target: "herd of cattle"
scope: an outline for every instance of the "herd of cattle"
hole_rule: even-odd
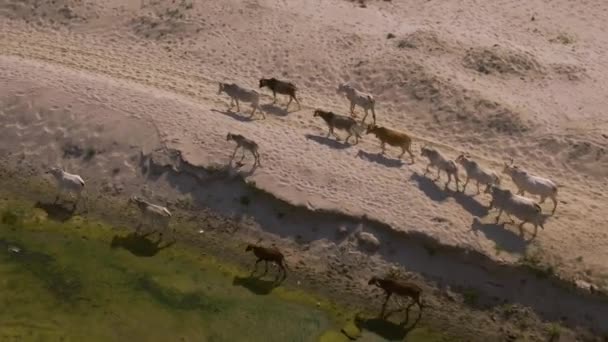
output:
[[[523,225],[531,222],[534,226],[536,235],[538,226],[543,227],[544,216],[540,205],[549,197],[554,203],[552,213],[556,211],[558,187],[554,182],[546,178],[532,174],[513,164],[513,160],[504,164],[503,173],[509,176],[517,188],[517,193],[501,187],[500,179],[497,173],[483,167],[464,152],[454,160],[447,158],[436,148],[424,144],[419,154],[429,160],[424,175],[430,172],[430,167],[437,169],[437,181],[442,171],[447,174],[448,180],[445,184],[446,190],[454,177],[457,192],[459,189],[458,165],[462,166],[466,174],[466,180],[461,190],[464,192],[470,179],[476,182],[478,195],[480,191],[480,185],[485,185],[485,192],[491,194],[490,208],[494,207],[500,210],[496,218],[497,223],[504,211],[509,217],[513,215],[522,221],[518,228],[523,236]],[[348,83],[338,85],[337,91],[344,94],[350,102],[350,117],[319,109],[314,110],[313,116],[322,118],[329,128],[327,136],[333,135],[338,139],[334,129],[343,130],[348,133],[346,144],[353,135],[357,144],[362,133],[373,134],[379,139],[383,154],[387,144],[401,149],[400,159],[407,151],[413,164],[415,159],[412,149],[412,139],[408,134],[389,128],[376,125],[375,99],[372,95],[358,90]],[[372,277],[368,283],[384,290],[386,295],[383,310],[392,294],[409,297],[421,308],[421,288],[415,284],[385,277]],[[62,168],[53,167],[47,171],[57,182],[59,193],[54,201],[58,202],[61,193],[76,194],[75,208],[83,193],[85,182],[81,176],[66,171]],[[218,94],[225,93],[231,98],[230,109],[235,105],[240,112],[239,102],[249,102],[253,107],[250,117],[254,115],[260,104],[260,94],[255,90],[245,88],[233,83],[219,83]],[[167,229],[172,215],[166,207],[152,203],[137,196],[132,196],[129,201],[137,206],[142,215],[142,223],[147,219],[151,225],[158,224]],[[265,260],[266,270],[269,261],[276,263],[286,276],[284,256],[276,247],[266,247],[258,245],[248,245],[245,251],[252,251],[257,258],[256,265]],[[300,106],[300,102],[296,96],[296,86],[292,83],[271,78],[259,80],[259,88],[267,87],[273,92],[273,104],[276,103],[276,93],[290,96],[287,109],[293,100]],[[242,149],[241,162],[245,156],[245,151],[251,153],[255,159],[254,166],[261,166],[258,143],[239,134],[227,133],[226,140],[236,142],[236,147],[232,155],[232,161],[238,149]],[[365,115],[359,123],[356,119],[355,106],[359,106],[365,111]],[[527,193],[540,196],[539,203],[523,195]],[[370,110],[372,114],[373,123],[366,126],[365,121]]]
[[[500,210],[496,218],[497,223],[504,211],[512,221],[511,214],[522,221],[518,228],[523,236],[523,225],[528,222],[534,225],[534,236],[539,225],[543,229],[545,217],[540,206],[547,198],[551,198],[554,204],[552,214],[556,211],[558,187],[555,182],[544,177],[534,175],[514,164],[512,159],[504,164],[503,173],[509,176],[517,188],[516,194],[508,189],[501,188],[500,179],[497,173],[483,167],[466,153],[461,154],[453,161],[445,156],[436,148],[424,144],[419,154],[428,159],[425,175],[430,171],[430,166],[437,169],[437,180],[443,170],[449,178],[445,185],[446,189],[454,177],[457,192],[459,189],[459,164],[465,170],[466,178],[462,191],[464,192],[470,180],[476,181],[478,195],[480,185],[486,185],[485,192],[491,194],[490,208],[494,207]],[[333,112],[320,109],[314,110],[313,116],[322,118],[328,126],[327,138],[332,134],[338,139],[334,129],[347,131],[346,144],[353,135],[357,144],[362,133],[373,134],[379,139],[383,154],[387,144],[401,149],[400,158],[407,152],[413,164],[415,158],[412,149],[412,138],[407,134],[391,128],[376,125],[375,96],[358,90],[348,82],[338,85],[337,92],[344,94],[350,103],[350,116],[341,115]],[[239,101],[251,103],[252,109],[250,117],[254,115],[260,103],[260,93],[256,90],[243,87],[233,83],[219,83],[218,95],[225,92],[231,99],[230,108],[236,107],[240,112]],[[262,78],[259,82],[259,88],[269,87],[273,94],[273,104],[276,103],[276,93],[289,96],[288,109],[293,99],[301,107],[296,95],[297,88],[293,83],[273,78],[268,79]],[[257,165],[259,165],[259,147],[256,142],[239,134],[228,133],[227,139],[236,142],[236,147],[233,156],[239,148],[243,149],[242,161],[246,150],[253,154]],[[354,110],[357,105],[366,112],[361,121],[357,122]],[[541,196],[538,203],[524,195],[526,193]],[[373,123],[368,125],[364,124],[370,110],[372,114]]]

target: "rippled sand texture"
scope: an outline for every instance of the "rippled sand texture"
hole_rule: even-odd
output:
[[[2,149],[48,164],[57,163],[66,153],[97,154],[91,164],[74,164],[70,167],[109,178],[117,168],[136,173],[140,146],[147,152],[160,147],[178,148],[189,163],[204,165],[226,164],[234,146],[225,140],[226,132],[241,133],[259,142],[263,165],[248,178],[277,197],[314,209],[327,208],[375,218],[398,230],[423,232],[446,243],[478,249],[498,259],[516,261],[533,242],[558,268],[598,282],[606,281],[608,252],[605,211],[608,170],[607,61],[608,36],[601,32],[608,15],[603,1],[588,1],[573,8],[571,1],[508,1],[499,3],[474,1],[368,1],[365,9],[349,1],[152,1],[50,2],[29,0],[4,2],[0,8],[0,121]],[[485,166],[500,173],[503,161],[511,157],[530,172],[553,179],[560,185],[558,209],[531,243],[518,236],[517,226],[493,224],[494,212],[487,216],[488,195],[476,195],[470,184],[465,195],[443,191],[443,183],[421,176],[427,163],[418,155],[421,145],[433,143],[452,159],[465,150]],[[320,118],[311,117],[315,107],[347,114],[348,102],[335,92],[338,84],[347,80],[376,96],[378,123],[412,134],[417,163],[396,160],[399,151],[389,147],[383,156],[376,138],[369,134],[357,147],[325,138],[326,128]],[[217,95],[217,81],[232,82],[258,89],[258,78],[274,76],[297,83],[303,109],[284,111],[285,96],[273,107],[269,90],[263,90],[262,108],[268,119],[247,121],[247,113],[227,112],[228,97]],[[514,185],[503,176],[504,185],[514,190]],[[541,207],[550,213],[549,201]]]

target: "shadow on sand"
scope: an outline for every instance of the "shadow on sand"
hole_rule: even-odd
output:
[[[298,110],[295,110],[289,111],[283,106],[281,106],[277,104],[265,104],[260,106],[260,109],[265,111],[267,113],[277,116],[284,117],[291,113],[292,113]]]
[[[250,117],[250,113],[245,114],[238,112],[234,112],[230,110],[223,111],[215,109],[211,109],[211,111],[225,115],[230,117],[238,121],[243,122],[248,122],[257,120],[261,120],[261,118],[257,118],[256,115],[258,114],[256,110],[254,117]]]
[[[312,140],[320,144],[325,145],[331,148],[336,149],[345,149],[351,147],[351,145],[331,138],[330,137],[308,134],[306,134],[305,137],[310,140]]]
[[[506,251],[512,253],[518,253],[523,254],[526,250],[529,244],[533,238],[529,240],[525,240],[525,238],[505,227],[505,223],[484,223],[480,221],[478,217],[474,217],[471,229],[476,235],[479,230],[490,240],[494,241],[497,246]]]
[[[240,157],[238,161],[234,160],[236,156],[234,154],[226,165],[224,171],[229,173],[233,172],[238,174],[242,177],[247,177],[251,175],[255,172],[259,166],[258,164],[255,164],[255,159],[248,171],[243,171],[241,168],[246,164],[242,162],[248,157],[252,159],[255,158],[250,155],[243,154],[241,159]]]
[[[437,202],[442,202],[446,200],[449,196],[446,192],[441,189],[433,180],[426,177],[422,175],[417,172],[413,172],[410,179],[417,183],[420,190],[430,199]]]
[[[375,334],[389,341],[403,341],[412,330],[416,327],[422,316],[422,312],[420,311],[415,321],[408,327],[409,319],[409,310],[400,309],[389,312],[382,317],[365,318],[358,314],[356,316],[354,322],[357,327],[361,330],[365,330]],[[401,311],[406,311],[406,315],[405,320],[398,324],[388,320],[389,315]]]
[[[35,205],[35,208],[41,209],[45,211],[49,219],[59,222],[65,222],[69,220],[69,219],[73,217],[76,210],[76,205],[72,205],[71,207],[67,207],[60,203],[49,203],[51,202],[46,203],[38,201]]]
[[[483,217],[488,214],[488,208],[479,202],[473,196],[467,195],[465,193],[449,190],[445,190],[445,187],[441,187],[432,179],[414,172],[410,179],[416,182],[420,190],[428,197],[432,200],[438,202],[442,202],[451,197],[473,216]],[[451,185],[455,184],[453,180]]]
[[[233,279],[233,286],[241,286],[248,289],[251,292],[258,295],[267,295],[271,293],[273,289],[274,289],[282,283],[276,279],[274,281],[262,279],[260,276],[255,276],[251,275],[246,277],[235,276]]]
[[[154,241],[148,237],[155,232],[152,232],[142,235],[141,235],[134,232],[124,236],[115,235],[112,239],[110,246],[113,248],[122,248],[129,251],[134,255],[140,257],[152,257],[162,250],[175,244],[175,241],[169,242],[162,245],[162,234],[159,234],[157,239]]]
[[[465,194],[461,192],[455,192],[451,194],[458,204],[459,204],[472,215],[475,216],[482,217],[487,215],[489,210],[486,206],[480,203],[475,197]]]
[[[390,158],[380,152],[376,153],[372,153],[366,152],[362,150],[359,150],[356,156],[365,160],[376,163],[380,164],[387,167],[398,168],[406,164],[400,159],[394,158]]]

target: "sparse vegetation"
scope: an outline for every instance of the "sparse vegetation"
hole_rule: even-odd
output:
[[[97,151],[93,148],[89,148],[91,147],[87,148],[85,154],[83,158],[86,161],[90,161],[97,153]]]
[[[465,301],[470,304],[472,305],[477,304],[480,300],[480,293],[474,290],[469,289],[465,294]],[[401,279],[405,278],[409,278],[407,274],[403,274],[405,275],[401,276],[402,269],[396,268],[390,271],[397,277],[401,278]],[[434,250],[434,249],[438,247],[431,247],[435,245],[431,244],[430,243],[430,248]],[[533,260],[535,256],[537,257],[541,256],[537,253],[539,255],[533,255]]]
[[[549,41],[552,43],[557,43],[561,44],[566,45],[574,44],[575,40],[576,39],[572,36],[566,33],[562,32],[563,33],[559,33],[556,37],[550,39]]]
[[[493,47],[473,48],[467,51],[463,61],[465,67],[472,69],[484,74],[498,74],[526,76],[532,73],[542,73],[543,69],[539,62],[530,54],[525,52],[515,51],[495,46]]]
[[[248,274],[234,265],[221,263],[213,257],[202,256],[193,249],[172,247],[170,253],[160,253],[153,258],[158,262],[145,265],[132,256],[140,250],[133,244],[122,245],[118,248],[131,253],[118,253],[106,243],[116,235],[128,237],[129,232],[95,220],[81,219],[61,223],[43,218],[40,222],[25,222],[22,230],[13,231],[0,224],[0,258],[4,261],[1,285],[3,303],[13,309],[0,312],[1,321],[10,321],[11,317],[29,317],[40,326],[52,325],[54,320],[86,323],[66,329],[43,329],[29,334],[39,340],[78,339],[86,334],[89,340],[104,340],[117,324],[122,325],[131,335],[144,340],[154,339],[171,340],[175,325],[165,324],[167,315],[175,314],[185,319],[179,323],[180,339],[238,340],[260,329],[270,331],[273,325],[279,324],[282,336],[287,340],[299,340],[321,333],[328,328],[337,328],[343,324],[343,318],[337,318],[338,307],[320,298],[282,287],[265,296],[257,296],[253,287],[264,281],[236,285],[233,280]],[[0,203],[0,214],[9,212],[26,218],[38,214],[29,203]],[[128,318],[102,314],[110,309],[133,313]],[[83,306],[78,304],[96,296],[105,299],[94,306]],[[25,334],[29,327],[10,327],[15,336]],[[181,286],[184,274],[192,275],[194,282],[189,286]],[[238,332],[226,328],[234,324],[234,317],[240,317]],[[1,336],[8,336],[4,325]],[[151,327],[141,322],[154,322]],[[103,281],[99,281],[99,274],[103,274]],[[332,317],[319,313],[320,309]]]
[[[465,304],[473,306],[477,305],[480,295],[479,291],[473,288],[468,288],[463,291],[463,297]]]
[[[406,274],[402,269],[395,267],[391,267],[385,276],[386,278],[399,279],[407,279]]]
[[[504,250],[502,246],[499,245],[501,244],[495,243],[494,246],[495,253],[496,255],[500,255],[500,254],[505,251]]]
[[[548,328],[549,342],[557,341],[561,335],[561,328],[558,324],[554,323],[552,323]]]
[[[351,2],[356,3],[362,8],[367,8],[367,4],[369,0],[348,0]],[[390,2],[393,0],[382,0],[382,1],[386,2]]]
[[[502,313],[507,320],[517,312],[517,306],[512,303],[507,303],[503,305],[502,309]]]
[[[422,51],[426,53],[433,52],[440,52],[449,50],[450,48],[447,42],[440,38],[436,32],[428,30],[420,29],[408,34],[404,37],[396,41],[396,46],[400,49],[416,49]]]
[[[541,258],[540,251],[534,252],[527,252],[520,260],[520,264],[521,264],[529,268],[537,277],[544,278],[555,275],[556,270],[554,266],[543,263]]]
[[[92,147],[88,147],[84,148],[78,145],[71,143],[66,143],[62,148],[64,157],[75,158],[81,158],[85,161],[91,161],[99,151]]]
[[[40,24],[43,20],[55,28],[60,25],[67,26],[87,22],[90,18],[96,16],[94,11],[91,7],[77,5],[81,1],[75,0],[5,0],[0,3],[0,15],[12,19],[21,19],[28,21],[34,19],[39,21],[33,21]]]
[[[191,210],[195,208],[194,202],[193,198],[189,196],[186,196],[178,199],[177,200],[175,204],[176,207],[179,208],[187,210]]]
[[[190,20],[189,13],[193,8],[193,2],[183,0],[179,2],[174,1],[156,2],[158,3],[144,5],[143,8],[147,13],[143,14],[137,18],[133,19],[131,23],[136,34],[147,38],[158,39],[169,38],[170,36],[185,37],[199,32],[201,28],[200,24]]]
[[[583,79],[588,77],[587,70],[586,68],[577,64],[563,63],[553,63],[552,65],[553,71],[559,75],[563,75],[570,81],[579,81]]]
[[[23,216],[23,211],[19,209],[10,207],[9,207],[7,208],[6,208],[2,211],[1,220],[2,223],[10,226],[14,226],[18,225],[21,221]]]

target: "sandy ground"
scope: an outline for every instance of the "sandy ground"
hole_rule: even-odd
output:
[[[141,153],[173,149],[192,165],[216,168],[227,163],[234,147],[225,138],[227,132],[240,133],[259,142],[263,167],[249,171],[251,158],[243,168],[246,179],[280,199],[312,210],[331,209],[356,217],[365,216],[387,224],[394,230],[423,233],[446,244],[477,250],[500,262],[514,263],[531,250],[566,277],[591,283],[600,288],[608,286],[608,235],[604,215],[608,202],[608,120],[605,115],[608,68],[605,63],[608,38],[601,29],[608,16],[608,7],[602,1],[588,1],[573,9],[569,1],[509,1],[502,4],[478,1],[368,1],[365,9],[349,1],[141,1],[4,1],[0,5],[0,149],[15,161],[26,160],[39,172],[50,165],[60,164],[84,176],[95,189],[124,194],[148,191],[154,184],[129,182],[141,169]],[[419,148],[429,142],[453,158],[466,150],[485,166],[500,173],[504,161],[511,157],[532,173],[554,179],[559,185],[559,206],[535,239],[519,237],[516,225],[493,225],[494,212],[487,212],[488,195],[476,195],[470,184],[465,195],[443,190],[443,183],[421,176],[427,163],[419,155]],[[347,114],[349,102],[335,91],[338,84],[347,80],[377,97],[377,123],[412,134],[417,162],[411,165],[396,158],[399,152],[391,148],[382,156],[378,141],[370,134],[354,147],[327,138],[324,123],[311,115],[315,107]],[[241,113],[227,111],[228,97],[217,94],[217,81],[234,82],[257,89],[258,78],[274,76],[296,82],[303,109],[284,111],[285,97],[273,106],[270,91],[261,89],[266,120],[247,120],[249,105],[243,104]],[[225,195],[197,190],[197,198],[228,215],[235,214]],[[177,190],[194,197],[187,185],[179,184]],[[336,229],[328,225],[310,227],[312,231]],[[503,175],[503,185],[514,190],[512,182]],[[542,205],[545,212],[552,210],[550,201]],[[379,236],[382,245],[392,242]],[[318,244],[319,252],[329,245]]]

